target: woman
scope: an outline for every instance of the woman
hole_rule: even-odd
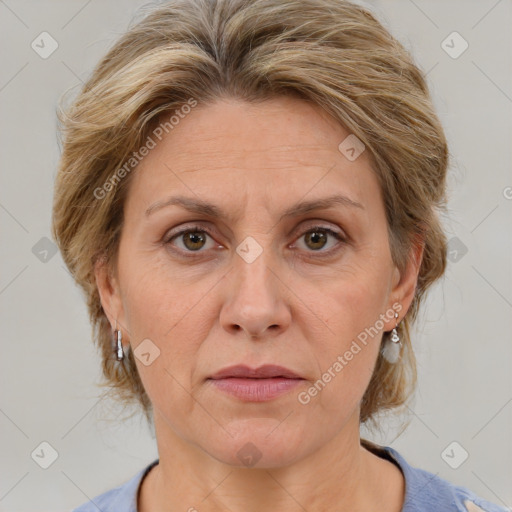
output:
[[[409,327],[417,316],[425,292],[445,271],[446,240],[437,213],[444,205],[448,148],[422,75],[402,46],[365,9],[341,0],[178,0],[162,5],[123,36],[100,63],[74,104],[62,114],[63,152],[56,183],[53,230],[67,266],[86,294],[107,381],[123,402],[137,401],[155,427],[159,458],[128,481],[81,506],[75,511],[214,511],[377,510],[382,511],[504,511],[469,491],[409,465],[396,450],[360,439],[360,425],[375,422],[377,413],[404,405],[413,392],[416,376]]]

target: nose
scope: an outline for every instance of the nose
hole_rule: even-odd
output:
[[[231,334],[239,336],[241,332],[250,339],[265,339],[269,337],[275,337],[287,329],[291,321],[291,314],[286,298],[291,294],[279,273],[278,266],[271,257],[271,249],[266,249],[250,264],[237,254],[234,258],[234,268],[229,272],[225,281],[225,296],[228,297],[221,309],[220,320],[222,327]]]

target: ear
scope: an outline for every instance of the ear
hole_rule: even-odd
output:
[[[395,308],[399,314],[398,321],[404,318],[414,298],[419,273],[424,252],[424,238],[417,238],[411,248],[408,255],[406,267],[401,274],[395,266],[394,271],[392,289],[390,295],[391,302],[387,308],[391,308],[393,304],[398,303],[401,305],[401,309]],[[395,327],[394,323],[391,328]]]
[[[121,330],[123,335],[126,337],[127,331],[124,315],[124,310],[118,280],[110,266],[104,258],[99,258],[94,266],[95,279],[100,297],[101,304],[110,323],[113,331],[117,322],[117,329]]]

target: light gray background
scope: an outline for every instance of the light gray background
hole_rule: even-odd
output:
[[[2,228],[0,290],[2,343],[0,413],[0,511],[67,511],[128,479],[157,456],[155,439],[140,416],[120,425],[116,405],[99,400],[99,358],[90,339],[90,328],[83,299],[57,254],[44,256],[35,246],[44,237],[50,238],[50,219],[54,177],[59,156],[56,134],[55,103],[63,93],[86,79],[96,62],[125,28],[143,1],[28,1],[0,0],[0,65],[1,155],[0,219]],[[468,488],[493,502],[512,507],[512,380],[510,367],[512,351],[511,221],[512,61],[511,40],[512,2],[491,0],[384,0],[368,3],[391,31],[412,51],[418,64],[425,71],[451,147],[450,214],[445,223],[453,248],[445,279],[432,292],[413,343],[418,354],[419,386],[415,404],[409,411],[410,427],[397,439],[397,418],[388,418],[375,441],[397,448],[410,463]],[[60,46],[51,56],[43,60],[31,47],[31,43],[42,31],[48,31]],[[441,42],[455,30],[470,44],[467,50],[455,60],[442,49]],[[455,470],[444,461],[440,453],[455,440],[469,453],[469,458]],[[46,440],[58,453],[58,459],[45,471],[30,456]],[[455,448],[452,459],[460,457],[460,448]]]

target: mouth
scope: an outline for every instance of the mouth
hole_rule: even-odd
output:
[[[208,379],[217,390],[232,396],[242,401],[251,402],[258,402],[269,401],[285,394],[297,386],[305,380],[296,373],[291,370],[281,366],[273,365],[265,365],[255,369],[250,368],[244,365],[238,365],[223,369],[212,376]]]

